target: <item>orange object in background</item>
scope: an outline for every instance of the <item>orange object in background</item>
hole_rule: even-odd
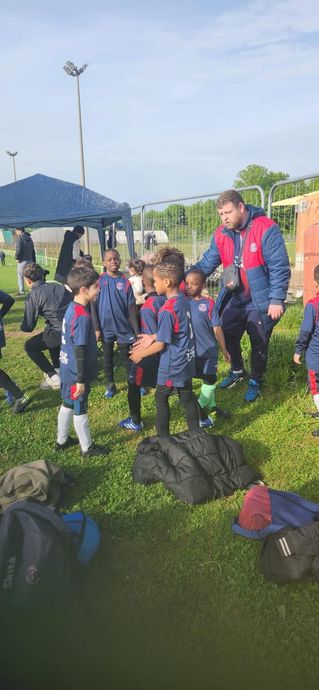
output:
[[[304,305],[312,298],[316,295],[316,291],[314,283],[313,273],[315,266],[319,264],[319,223],[318,221],[304,230],[304,262],[303,299]]]

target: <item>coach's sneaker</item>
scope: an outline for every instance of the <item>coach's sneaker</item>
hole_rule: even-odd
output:
[[[245,378],[246,373],[244,370],[238,371],[234,371],[230,369],[229,373],[228,374],[219,384],[219,388],[223,389],[230,388],[234,386]]]
[[[244,397],[244,400],[248,402],[254,402],[260,394],[260,385],[256,380],[252,379],[250,379],[248,383],[248,387]]]
[[[104,396],[106,399],[113,398],[117,392],[117,391],[116,387],[114,383],[110,383],[107,387]]]
[[[136,432],[140,432],[143,428],[143,424],[142,422],[138,423],[134,423],[132,418],[128,417],[120,421],[118,424],[119,427],[124,429],[129,430]]]
[[[12,413],[15,414],[22,413],[30,402],[30,398],[29,398],[25,395],[24,395],[20,398],[16,399],[14,403],[11,408]]]
[[[202,428],[209,428],[213,426],[214,426],[214,424],[213,420],[209,417],[206,418],[208,419],[202,420],[200,418],[199,423],[199,427]]]

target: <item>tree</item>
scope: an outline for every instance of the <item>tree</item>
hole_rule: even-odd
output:
[[[257,164],[250,164],[244,169],[238,172],[237,176],[234,182],[234,187],[237,188],[248,186],[257,185],[261,186],[267,195],[269,193],[270,189],[274,183],[282,180],[286,180],[290,177],[288,173],[280,172],[274,172],[269,170],[265,167]]]

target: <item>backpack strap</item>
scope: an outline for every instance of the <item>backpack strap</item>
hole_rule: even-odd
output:
[[[239,252],[236,258],[237,258],[236,266],[240,267],[240,265],[243,253],[244,248],[253,222],[253,219],[251,219],[248,224],[246,229],[246,233],[245,236],[242,241],[241,244]]]
[[[66,528],[62,518],[60,516],[53,508],[46,505],[42,505],[41,503],[29,500],[19,501],[13,503],[5,509],[4,516],[12,512],[26,512],[31,514],[36,515],[49,522],[60,532],[68,535],[68,531]]]

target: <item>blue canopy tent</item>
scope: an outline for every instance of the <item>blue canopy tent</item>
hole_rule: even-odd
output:
[[[82,225],[95,228],[98,232],[102,254],[105,249],[106,245],[104,228],[120,220],[123,221],[130,256],[134,256],[134,240],[130,206],[126,203],[118,203],[83,186],[67,182],[40,174],[36,174],[13,183],[0,187],[0,228],[11,229],[17,227],[38,228]]]

